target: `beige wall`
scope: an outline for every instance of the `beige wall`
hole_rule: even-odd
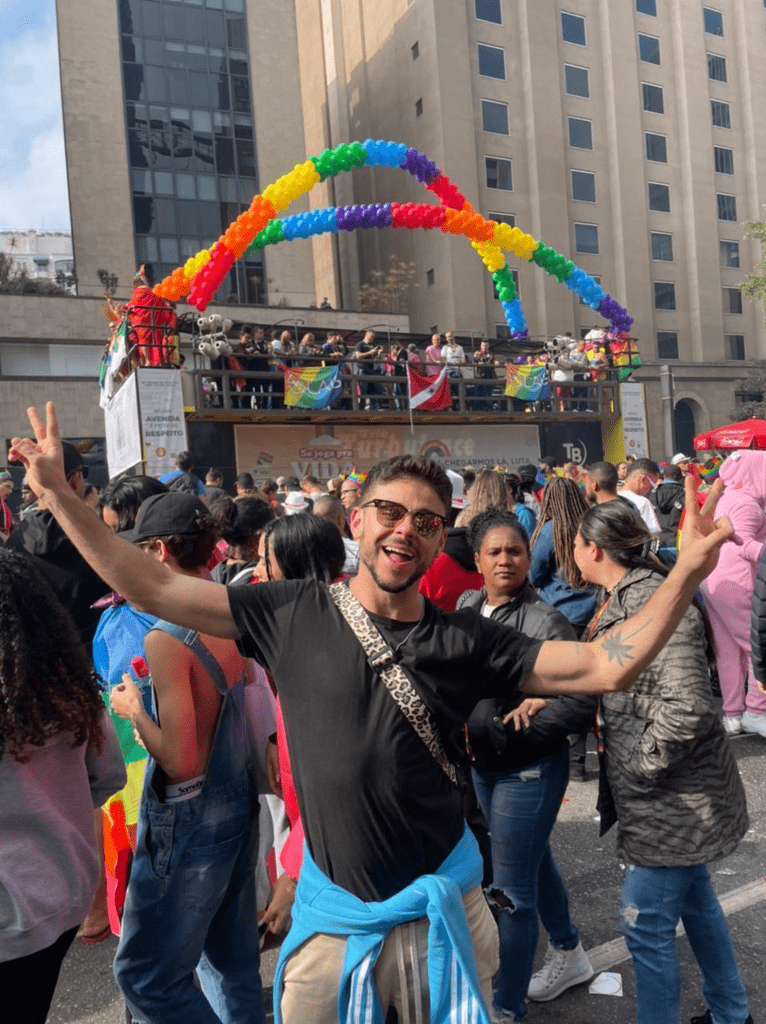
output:
[[[739,221],[762,217],[766,190],[766,63],[763,59],[766,15],[762,5],[738,0],[720,0],[713,6],[723,13],[724,37],[705,34],[698,0],[674,0],[658,4],[658,18],[636,14],[634,3],[608,0],[519,0],[503,4],[505,23],[500,26],[476,20],[471,0],[361,0],[353,4],[332,0],[296,0],[300,22],[310,23],[319,5],[344,43],[342,61],[335,62],[331,88],[320,94],[316,74],[303,92],[304,119],[320,122],[320,111],[332,111],[322,124],[330,145],[372,135],[407,142],[437,162],[482,213],[515,213],[519,226],[575,260],[631,312],[646,358],[656,357],[656,331],[678,331],[681,360],[725,360],[724,334],[744,334],[749,357],[766,357],[766,333],[760,308],[746,303],[742,316],[723,312],[722,287],[737,287],[759,257],[753,244],[743,239],[740,224],[717,220],[716,191],[737,194]],[[394,255],[417,263],[419,277],[410,312],[414,329],[482,326],[490,331],[503,317],[487,276],[465,241],[432,232],[356,232],[362,280]],[[589,326],[598,317],[543,272],[511,257],[509,261],[519,272],[522,298],[532,336]],[[404,173],[364,170],[353,175],[353,202],[429,199]],[[510,136],[485,133],[481,125],[481,98],[500,100],[509,104]],[[486,189],[484,155],[507,157],[513,161],[513,192]],[[505,48],[506,81],[478,76],[477,42]],[[568,97],[564,87],[564,62],[588,68],[591,98]],[[594,144],[592,152],[568,147],[567,116],[592,120]],[[578,202],[571,199],[571,170],[596,172],[597,203]],[[586,18],[587,46],[562,42],[560,8]],[[599,255],[576,254],[573,224],[577,221],[599,225]],[[649,212],[646,187],[651,180],[671,186],[671,213]],[[637,32],[660,37],[662,63],[658,66],[638,61]],[[644,155],[644,130],[667,136],[668,163],[648,162]],[[674,262],[652,262],[650,231],[673,234]],[[641,82],[659,85],[664,89],[665,114],[643,111]],[[654,310],[654,281],[676,284],[676,311]],[[740,241],[741,269],[720,267],[718,239]],[[734,176],[713,173],[713,145],[729,147],[734,151]],[[710,98],[730,103],[732,130],[711,126]],[[727,57],[728,84],[708,79],[707,52]],[[425,285],[426,270],[434,269],[435,285]],[[413,62],[410,48],[417,40],[421,56]],[[414,103],[423,99],[423,115],[415,118]]]
[[[117,8],[115,0],[57,0],[64,122],[75,262],[80,295],[100,295],[103,289],[95,273],[101,267],[117,275],[122,289],[129,287],[136,269],[130,175],[128,164]],[[249,0],[248,11],[251,79],[257,162],[260,190],[307,158],[301,114],[300,84],[296,71],[298,60],[296,20],[293,5],[282,0]],[[306,307],[317,298],[310,243],[299,242],[269,248],[263,256],[271,303]],[[309,209],[305,198],[294,204],[286,214]]]
[[[117,275],[123,287],[129,284],[136,269],[131,201],[116,3],[99,0],[56,0],[58,26],[63,112],[74,256],[80,295],[101,295],[103,288],[95,272],[101,268]]]

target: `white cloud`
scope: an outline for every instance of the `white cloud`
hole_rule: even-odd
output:
[[[57,43],[55,25],[29,29],[16,38],[0,45],[0,66],[4,67],[0,83],[0,107],[2,122],[0,129],[0,229],[44,228],[50,230],[69,230],[69,213],[60,93]]]

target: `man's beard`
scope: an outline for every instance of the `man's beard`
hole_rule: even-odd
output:
[[[384,583],[378,575],[373,560],[362,559],[364,564],[376,585],[383,591],[387,593],[396,594],[401,593],[407,590],[425,574],[426,568],[422,563],[418,563],[411,576],[404,581],[396,584]]]

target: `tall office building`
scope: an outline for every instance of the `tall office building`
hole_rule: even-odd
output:
[[[151,281],[159,280],[196,252],[214,241],[260,189],[305,157],[297,63],[294,4],[274,0],[57,0],[64,119],[74,248],[80,294],[100,293],[99,268],[117,275],[124,290],[139,263],[145,264]],[[310,248],[272,253],[235,265],[216,297],[241,303],[308,306],[316,297]]]
[[[674,363],[678,388],[699,430],[732,412],[731,387],[718,384],[737,375],[740,360],[766,357],[766,333],[761,306],[744,301],[739,286],[760,253],[743,235],[741,221],[763,219],[766,189],[766,8],[757,0],[547,0],[296,0],[305,128],[310,151],[353,138],[394,138],[421,149],[443,169],[485,216],[514,223],[575,260],[632,313],[645,360]],[[418,277],[410,312],[413,328],[495,331],[504,319],[490,279],[465,241],[434,232],[395,231],[346,234],[316,244],[319,291],[327,291],[336,272],[343,298],[352,302],[361,282],[393,256],[416,262]],[[521,298],[532,335],[587,330],[598,317],[538,268],[510,258],[518,273]],[[338,184],[343,201],[427,200],[417,183],[391,170],[365,169]],[[719,393],[700,395],[690,381],[706,374]]]

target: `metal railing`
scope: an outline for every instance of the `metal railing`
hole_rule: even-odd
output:
[[[453,412],[467,414],[483,414],[495,416],[499,413],[618,416],[618,371],[614,369],[598,370],[599,379],[594,380],[587,374],[577,375],[573,382],[551,383],[551,397],[542,401],[506,396],[504,375],[491,378],[461,375],[449,378]],[[284,375],[283,370],[253,371],[199,367],[185,372],[194,380],[195,409],[245,412],[250,411],[274,413],[279,419],[287,418],[296,411],[296,406],[285,406]],[[354,361],[301,357],[300,366],[320,366],[339,365],[340,392],[326,408],[340,415],[372,413],[406,413],[409,408],[407,376],[358,371]],[[299,406],[298,412],[311,412],[310,408]]]

